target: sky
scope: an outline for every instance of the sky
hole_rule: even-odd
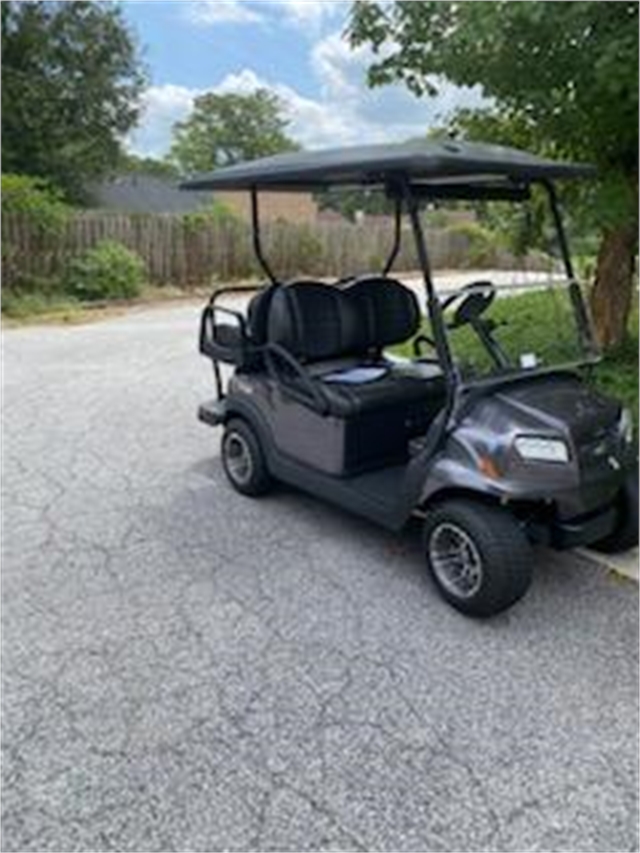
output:
[[[477,105],[480,96],[474,91],[457,89],[448,84],[441,85],[438,99],[416,98],[401,83],[370,90],[366,85],[366,69],[372,58],[367,48],[351,50],[343,35],[348,18],[350,3],[343,0],[126,0],[121,5],[125,17],[140,44],[151,83],[144,96],[141,124],[126,139],[127,148],[142,156],[163,157],[169,150],[172,124],[187,117],[196,96],[204,92],[250,92],[264,86],[278,93],[288,125],[288,134],[306,149],[402,140],[422,135],[459,105]]]

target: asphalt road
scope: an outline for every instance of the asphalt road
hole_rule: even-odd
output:
[[[3,694],[3,851],[138,850],[636,850],[638,842],[638,607],[636,586],[574,556],[538,552],[534,583],[527,597],[508,613],[485,623],[465,619],[443,603],[423,573],[417,529],[392,536],[288,489],[258,501],[239,497],[225,484],[218,457],[218,434],[195,421],[196,404],[211,395],[210,368],[196,353],[196,306],[148,309],[87,327],[14,329],[4,333],[2,652]]]

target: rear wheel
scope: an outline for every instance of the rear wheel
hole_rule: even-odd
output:
[[[638,487],[638,468],[628,474],[617,500],[617,519],[615,528],[607,537],[592,544],[588,547],[600,552],[612,554],[622,552],[638,545],[639,510]]]
[[[222,440],[221,453],[224,470],[232,486],[240,493],[250,496],[258,496],[267,493],[272,485],[272,480],[267,468],[259,441],[255,433],[246,421],[236,418],[229,421],[225,427]]]
[[[516,521],[504,510],[468,500],[450,500],[435,506],[427,514],[424,530],[424,544],[427,566],[442,596],[459,611],[472,616],[488,617],[508,608],[524,595],[530,584],[532,556],[528,540]]]

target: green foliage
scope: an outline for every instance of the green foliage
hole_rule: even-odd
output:
[[[379,192],[339,187],[334,187],[316,193],[315,197],[320,210],[333,210],[341,214],[350,221],[355,221],[356,213],[360,211],[369,215],[393,214],[394,204],[383,192]]]
[[[638,4],[634,2],[517,3],[501,1],[488,3],[456,3],[446,2],[394,3],[386,11],[379,3],[354,3],[350,28],[351,41],[355,46],[368,41],[382,58],[371,67],[369,78],[374,85],[401,78],[416,93],[438,93],[433,76],[440,75],[461,86],[481,85],[484,94],[496,100],[493,109],[467,114],[463,125],[493,139],[534,149],[551,155],[595,160],[603,169],[628,173],[637,167],[638,135]]]
[[[496,299],[484,316],[495,321],[497,325],[495,336],[512,363],[516,365],[522,352],[534,352],[542,365],[551,366],[580,360],[582,356],[572,307],[566,290],[556,287],[517,295],[512,295]],[[487,373],[495,369],[485,348],[472,328],[467,325],[449,333],[454,356],[472,372]]]
[[[574,331],[575,325],[568,301],[559,299],[564,294],[538,291],[495,300],[488,313],[499,325],[494,334],[507,354],[514,356],[523,351],[535,352],[544,357],[545,363],[551,365],[574,360],[577,356]],[[637,429],[638,425],[638,307],[636,302],[629,320],[629,338],[623,345],[608,353],[592,372],[589,379],[598,390],[622,400],[631,410]],[[483,372],[491,369],[491,362],[473,330],[466,326],[450,333],[450,340],[455,359],[468,371],[473,367]],[[408,357],[412,355],[411,341],[394,348],[395,353]],[[430,335],[430,325],[425,319],[422,331]]]
[[[286,273],[293,276],[300,273],[309,274],[319,274],[323,272],[324,261],[322,244],[310,226],[304,224],[297,227],[296,232],[296,243],[295,262],[292,257],[291,269]]]
[[[555,242],[555,232],[550,229],[551,224],[548,212],[548,199],[543,189],[534,185],[531,189],[531,200],[522,204],[496,201],[486,202],[476,202],[473,206],[480,222],[488,229],[499,235],[502,245],[516,257],[521,258],[534,248],[548,252]]]
[[[283,118],[281,104],[276,95],[265,89],[259,89],[250,94],[225,94],[207,93],[196,98],[191,115],[183,122],[174,124],[170,160],[184,173],[209,171],[219,167],[286,151],[296,150],[299,146],[286,135],[287,120]]]
[[[445,210],[436,208],[432,210],[427,210],[424,218],[426,227],[437,229],[446,227],[449,221],[449,218]]]
[[[314,229],[306,223],[294,225],[279,218],[265,227],[263,237],[263,247],[270,264],[279,277],[283,280],[300,276],[310,276],[327,274],[327,258],[324,253],[323,246]],[[259,275],[264,275],[256,263],[253,271]]]
[[[472,139],[506,143],[558,158],[592,161],[599,167],[599,180],[571,190],[578,204],[577,226],[600,229],[603,248],[612,232],[635,235],[633,240],[621,240],[625,256],[616,264],[601,250],[593,304],[601,307],[594,317],[598,337],[608,344],[621,340],[625,331],[627,298],[616,291],[631,288],[630,261],[638,246],[638,2],[507,2],[402,2],[384,3],[356,1],[352,8],[349,34],[352,45],[370,44],[377,58],[368,73],[371,86],[402,79],[415,94],[438,95],[439,81],[447,80],[461,86],[478,86],[491,101],[481,110],[459,112],[448,127],[450,132]],[[602,311],[601,305],[616,305],[611,317]]]
[[[120,154],[120,138],[137,122],[138,102],[144,80],[140,67],[135,40],[127,28],[120,8],[109,2],[100,3],[77,0],[73,2],[8,2],[2,2],[2,144],[3,168],[7,171],[44,177],[62,189],[68,198],[81,201],[86,180],[100,177],[117,165]]]
[[[150,157],[140,157],[136,155],[123,152],[117,165],[117,172],[130,173],[153,176],[159,178],[174,180],[179,179],[180,173],[176,165],[171,163],[166,160],[160,160]]]
[[[634,2],[517,3],[501,1],[486,3],[423,2],[383,4],[356,2],[351,11],[350,38],[353,45],[369,43],[380,58],[369,71],[369,81],[375,85],[401,79],[417,94],[438,94],[437,75],[463,86],[481,85],[484,94],[496,100],[492,115],[509,124],[511,145],[518,140],[557,155],[593,159],[606,168],[632,169],[638,160],[638,4]]]
[[[637,299],[630,315],[628,327],[629,334],[623,343],[606,354],[605,358],[594,369],[593,380],[595,385],[605,393],[622,400],[631,411],[634,420],[636,437],[638,433],[639,399],[638,355],[638,332],[639,324]]]
[[[222,202],[215,200],[210,206],[186,213],[182,216],[182,220],[188,231],[197,231],[208,228],[213,224],[228,223],[226,224],[240,223],[238,217]]]
[[[58,234],[68,219],[71,209],[62,199],[60,192],[49,185],[46,181],[26,175],[10,174],[2,174],[1,183],[2,214],[20,213],[26,216],[30,224],[34,225],[42,234]]]
[[[77,302],[71,298],[55,293],[46,293],[38,291],[27,293],[17,293],[3,288],[1,293],[2,313],[5,317],[16,320],[23,320],[31,317],[48,314],[62,314],[64,319],[66,315],[77,311]]]
[[[31,257],[35,253],[48,254],[58,241],[71,214],[71,209],[62,201],[60,193],[45,181],[25,175],[2,174],[1,188],[3,217],[17,214],[29,232],[28,252]],[[29,272],[30,264],[26,263],[24,247],[14,244],[14,234],[10,228],[3,228],[2,255],[3,292],[32,294],[36,292],[46,293],[55,288],[56,282],[42,279]]]
[[[450,224],[446,230],[450,233],[464,236],[468,241],[468,247],[465,253],[466,266],[470,269],[488,267],[495,263],[497,252],[501,246],[501,240],[499,235],[478,223],[470,221],[465,221]]]
[[[135,297],[139,294],[145,281],[145,264],[138,255],[121,244],[114,241],[102,241],[92,248],[71,260],[63,278],[63,286],[67,293],[81,300],[124,299]]]

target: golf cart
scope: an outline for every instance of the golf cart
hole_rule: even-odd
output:
[[[234,288],[217,289],[202,313],[199,350],[213,362],[217,398],[200,406],[199,417],[206,424],[224,427],[221,449],[223,467],[232,486],[243,495],[258,496],[278,479],[393,530],[400,530],[414,513],[424,515],[424,552],[428,569],[445,600],[464,613],[488,617],[514,604],[528,588],[532,571],[531,542],[542,542],[559,549],[583,545],[609,552],[629,548],[638,542],[638,474],[630,414],[617,402],[593,391],[584,378],[598,357],[581,291],[574,276],[553,181],[591,174],[590,166],[549,161],[515,149],[451,141],[397,144],[283,154],[232,166],[185,182],[184,189],[245,190],[251,193],[254,252],[268,280],[243,311],[228,306]],[[552,284],[564,301],[564,314],[550,317],[553,358],[544,353],[535,320],[525,326],[514,348],[501,341],[502,324],[519,297],[489,281],[471,282],[453,292],[437,293],[432,277],[421,215],[426,205],[451,200],[526,202],[534,189],[546,194],[566,277]],[[259,190],[308,191],[343,185],[383,190],[395,206],[395,235],[383,271],[330,283],[310,280],[279,281],[263,253],[259,223]],[[407,212],[424,284],[424,320],[415,291],[389,275],[400,248],[403,212]],[[411,357],[400,357],[390,348],[410,341]],[[224,382],[221,364],[234,365],[232,377]]]

